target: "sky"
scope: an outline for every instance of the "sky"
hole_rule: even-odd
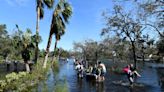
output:
[[[69,23],[66,27],[66,31],[65,35],[62,36],[60,41],[59,42],[58,47],[62,47],[64,49],[69,50],[73,49],[73,42],[79,42],[83,41],[87,39],[92,39],[97,41],[101,40],[100,34],[102,29],[104,25],[103,17],[101,15],[104,10],[108,9],[112,9],[113,5],[114,5],[112,1],[113,0],[68,0],[72,6],[73,8],[73,14],[69,21]],[[0,0],[1,1],[0,6],[1,6],[0,11],[0,24],[5,24],[7,25],[7,29],[10,34],[12,34],[14,29],[16,28],[14,24],[18,24],[20,28],[25,32],[26,28],[30,28],[32,30],[33,34],[35,34],[36,28],[36,0]],[[48,37],[49,35],[50,25],[52,17],[52,14],[54,9],[50,10],[48,10],[45,6],[45,12],[44,17],[40,22],[40,30],[39,32],[42,37],[43,41],[39,44],[39,48],[42,49],[46,49]],[[53,41],[51,45],[50,50],[54,50],[53,49],[55,42],[55,37],[53,37]]]

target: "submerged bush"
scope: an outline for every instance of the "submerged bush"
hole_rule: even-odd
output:
[[[58,60],[54,60],[56,61],[52,62],[52,68],[54,72],[54,73],[58,73],[59,71],[59,61]]]
[[[111,72],[118,74],[124,74],[122,67],[112,67],[108,70]]]
[[[69,91],[67,82],[64,78],[64,81],[58,81],[56,86],[55,84],[55,88],[54,92],[68,92]]]

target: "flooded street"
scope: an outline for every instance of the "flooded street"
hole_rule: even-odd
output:
[[[125,83],[129,83],[128,82],[127,76],[123,74],[119,74],[111,72],[109,69],[110,68],[113,66],[111,61],[104,62],[108,70],[105,76],[105,81],[103,82],[97,82],[93,80],[87,80],[85,77],[81,79],[82,78],[78,78],[76,72],[75,67],[72,60],[71,62],[71,60],[67,62],[65,61],[60,61],[60,65],[59,63],[60,68],[58,72],[59,73],[57,73],[51,69],[49,70],[48,75],[46,81],[42,82],[39,83],[39,85],[30,90],[33,92],[54,92],[54,90],[59,81],[61,81],[66,80],[68,87],[69,92],[164,92],[164,85],[161,81],[161,77],[162,79],[164,75],[163,74],[164,69],[163,68],[159,68],[153,67],[157,65],[152,63],[139,64],[140,67],[142,67],[139,72],[141,75],[141,77],[136,79],[136,82],[134,87],[130,87],[126,85],[121,85],[113,83],[121,81]],[[1,74],[5,74],[8,72],[5,72],[1,70]],[[6,67],[2,68],[5,69],[5,68]]]
[[[123,81],[128,82],[128,81],[125,75],[117,74],[109,72],[108,71],[105,77],[106,79],[105,81],[100,83],[93,81],[89,81],[85,79],[85,76],[83,79],[79,79],[77,76],[76,72],[74,68],[74,65],[72,61],[67,62],[69,63],[63,63],[60,69],[58,77],[62,79],[62,78],[66,78],[68,84],[69,92],[164,92],[164,88],[162,88],[162,84],[160,83],[158,74],[157,73],[157,69],[153,68],[147,66],[147,62],[141,71],[140,73],[142,77],[136,79],[136,86],[135,86],[132,88],[128,86],[118,85],[117,85],[112,82],[117,81]],[[47,80],[47,85],[49,90],[47,91],[52,92],[52,90],[55,85],[55,81],[54,76],[52,71],[50,74],[50,75]]]
[[[0,17],[1,21],[0,28],[0,92],[164,92],[164,16],[164,0],[89,0],[1,0]]]

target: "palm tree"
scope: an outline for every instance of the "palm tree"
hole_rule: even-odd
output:
[[[55,43],[54,52],[56,49],[58,40],[60,40],[60,38],[63,34],[64,36],[65,30],[65,24],[68,23],[68,20],[72,14],[72,8],[70,4],[64,0],[59,0],[59,1],[55,8],[52,19],[51,27],[48,41],[47,45],[45,58],[44,61],[43,68],[46,68],[47,61],[49,52],[49,50],[51,43],[52,39],[52,35],[55,34],[56,41]]]
[[[14,49],[18,49],[21,50],[22,57],[24,61],[27,73],[28,72],[30,72],[29,62],[30,58],[30,53],[33,48],[34,50],[35,44],[34,46],[34,41],[32,41],[32,36],[33,38],[32,33],[30,29],[27,29],[25,33],[22,33],[22,32],[19,28],[17,24],[16,26],[18,30],[18,36],[20,36],[16,39],[13,39],[16,41],[12,44],[14,45],[15,43],[15,45],[20,47]]]
[[[27,73],[28,72],[30,72],[30,70],[29,63],[28,63],[30,59],[30,52],[31,44],[32,44],[31,39],[32,33],[30,29],[25,30],[27,31],[22,35],[22,44],[23,46],[22,57],[24,60],[25,65]],[[32,47],[33,47],[34,46],[32,46]]]
[[[62,34],[55,34],[55,40],[56,38],[54,48],[54,53],[52,59],[52,63],[54,61],[56,56],[55,52],[57,51],[57,44],[60,39]]]
[[[37,6],[36,5],[37,12],[37,16],[36,29],[36,44],[35,57],[35,64],[37,62],[38,54],[38,45],[39,41],[38,43],[39,36],[38,38],[39,34],[39,20],[42,19],[43,19],[44,15],[44,9],[43,11],[44,6],[46,6],[50,9],[53,8],[54,0],[36,0]]]

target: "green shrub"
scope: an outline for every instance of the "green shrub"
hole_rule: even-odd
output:
[[[19,79],[26,76],[28,73],[26,72],[19,72],[17,75],[14,71],[13,73],[8,74],[5,76],[6,80],[6,81],[9,85],[10,83]]]
[[[40,80],[44,80],[46,77],[48,69],[49,71],[50,63],[47,64],[47,68],[45,69],[42,68],[42,64],[39,63],[35,65],[33,71],[30,73],[25,72],[13,73],[15,72],[6,75],[4,80],[0,80],[0,92],[3,91],[9,91],[28,92],[28,88],[35,86],[38,82],[39,83]]]
[[[0,92],[2,92],[4,87],[7,85],[6,81],[4,80],[0,80]]]

